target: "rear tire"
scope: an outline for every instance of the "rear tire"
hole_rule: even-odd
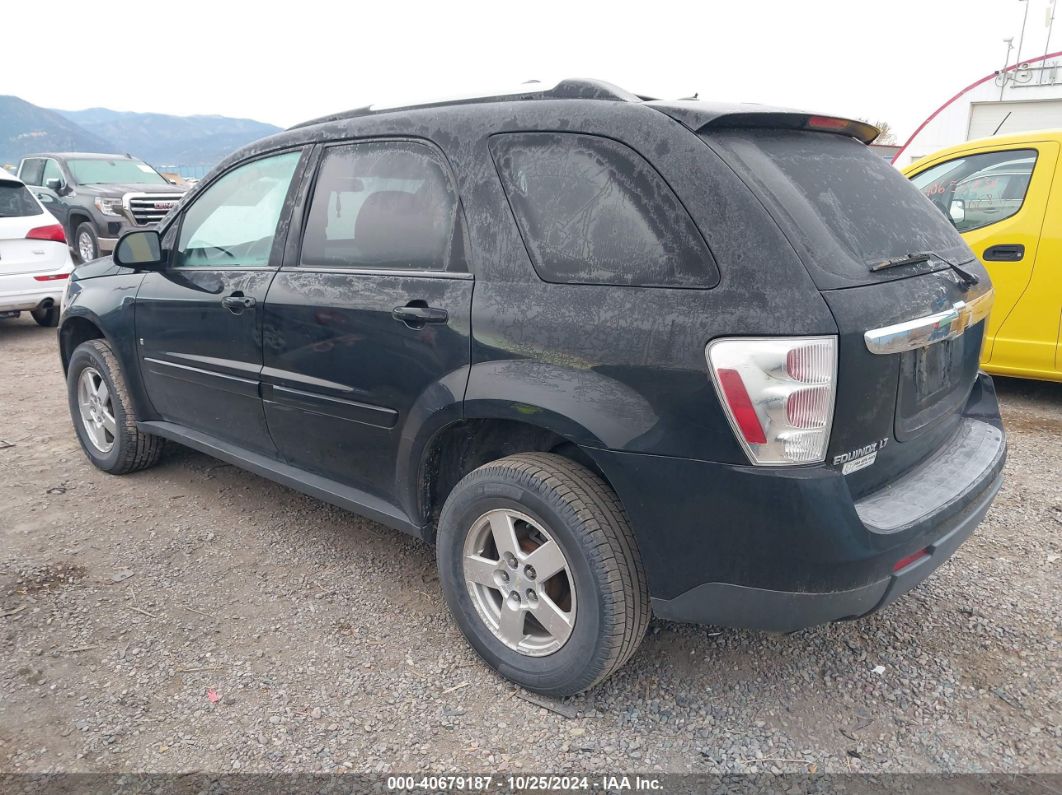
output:
[[[584,467],[556,454],[533,453],[510,456],[484,465],[466,476],[451,492],[441,512],[437,544],[440,579],[451,612],[470,644],[497,672],[526,689],[552,696],[567,696],[586,690],[613,674],[635,653],[650,619],[648,591],[634,536],[619,499],[604,481]],[[549,546],[550,565],[528,572],[528,562],[545,564],[544,556],[530,557]],[[511,538],[503,544],[494,540]]]
[[[79,441],[88,458],[97,468],[112,474],[120,475],[147,468],[158,462],[163,446],[162,438],[141,432],[137,427],[131,398],[120,366],[109,344],[100,338],[80,344],[71,356],[67,376],[69,407]]]
[[[57,327],[60,315],[60,307],[53,305],[46,308],[33,310],[31,312],[32,317],[39,326],[46,327]]]
[[[89,222],[83,222],[75,229],[74,242],[75,252],[82,262],[88,262],[99,257],[99,246],[98,237],[93,224]]]

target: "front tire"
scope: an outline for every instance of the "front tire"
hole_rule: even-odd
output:
[[[82,263],[88,262],[99,257],[99,248],[98,237],[93,224],[89,222],[83,222],[76,227],[74,238],[76,252]]]
[[[466,638],[483,659],[505,677],[527,689],[552,696],[567,696],[586,690],[613,674],[633,655],[643,637],[650,615],[648,592],[633,533],[617,496],[604,481],[582,466],[555,454],[534,453],[515,455],[486,464],[466,476],[451,492],[441,512],[437,542],[440,579],[449,607]]]
[[[89,460],[99,469],[117,475],[125,474],[152,466],[159,460],[163,444],[161,438],[141,432],[137,427],[127,385],[116,357],[106,340],[94,339],[77,346],[71,357],[67,374],[68,396],[71,415],[79,441]]]

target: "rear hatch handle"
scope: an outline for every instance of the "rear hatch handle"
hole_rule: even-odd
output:
[[[885,355],[905,352],[957,337],[989,315],[994,299],[994,290],[986,286],[974,297],[956,302],[948,309],[911,320],[868,331],[864,335],[866,346],[871,353]]]

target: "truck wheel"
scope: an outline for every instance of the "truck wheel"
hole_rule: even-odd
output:
[[[32,310],[31,315],[37,324],[43,327],[57,327],[60,315],[60,308],[56,305],[52,305],[48,307]]]
[[[88,222],[82,222],[76,229],[74,238],[75,242],[76,253],[82,262],[88,262],[99,257],[99,250],[98,237],[92,223]]]
[[[617,496],[602,480],[586,468],[553,453],[517,454],[485,465],[463,478],[447,499],[440,516],[437,544],[440,579],[449,608],[468,641],[486,662],[509,679],[527,689],[552,696],[568,696],[592,687],[620,668],[636,651],[650,618],[648,591],[633,534]]]
[[[87,456],[96,467],[112,474],[124,474],[152,466],[159,460],[163,444],[162,438],[143,433],[137,428],[128,389],[119,364],[110,346],[104,340],[96,339],[80,344],[71,356],[67,377],[69,407],[78,438]]]

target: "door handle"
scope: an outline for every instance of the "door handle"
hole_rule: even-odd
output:
[[[448,312],[443,309],[428,307],[424,301],[413,301],[405,306],[395,307],[392,312],[392,317],[411,328],[418,329],[429,323],[440,323],[444,324],[448,322]]]
[[[984,251],[983,258],[986,261],[1013,262],[1021,261],[1024,257],[1025,249],[1024,245],[1020,244],[998,244],[990,247]]]
[[[221,303],[227,309],[234,314],[241,314],[244,310],[255,306],[256,300],[254,297],[244,296],[242,292],[238,291],[231,295],[223,298]]]

